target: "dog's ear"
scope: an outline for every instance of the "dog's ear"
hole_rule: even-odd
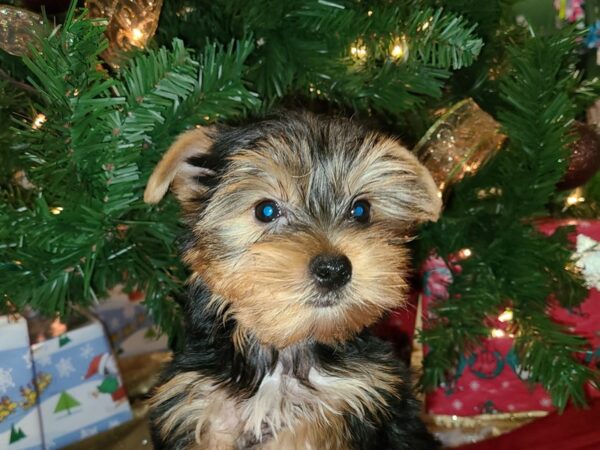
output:
[[[185,206],[206,192],[208,188],[202,180],[209,178],[215,174],[211,153],[213,141],[214,128],[198,127],[184,133],[179,136],[164,155],[154,170],[148,181],[144,194],[144,202],[151,204],[158,203],[165,195],[170,187],[179,201]]]
[[[411,218],[415,223],[419,223],[427,221],[437,221],[441,213],[442,207],[442,195],[429,171],[418,159],[414,154],[398,143],[393,146],[393,152],[397,158],[401,159],[406,166],[408,172],[414,175],[408,182],[407,189],[410,193]]]

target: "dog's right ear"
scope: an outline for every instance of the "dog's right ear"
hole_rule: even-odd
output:
[[[215,175],[213,158],[211,157],[214,129],[205,127],[198,127],[184,133],[179,136],[164,155],[154,170],[148,181],[144,194],[144,201],[149,204],[156,204],[164,197],[170,187],[177,198],[184,207],[206,192],[208,188],[201,179]]]

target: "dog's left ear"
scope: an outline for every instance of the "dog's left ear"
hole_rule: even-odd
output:
[[[398,143],[392,146],[394,155],[398,158],[401,159],[406,166],[407,172],[413,175],[407,181],[407,189],[410,194],[410,199],[411,219],[416,223],[421,223],[427,221],[437,221],[441,213],[442,207],[442,195],[429,171],[418,159],[413,153]]]
[[[201,179],[216,174],[210,164],[214,129],[203,127],[199,127],[186,132],[180,135],[164,155],[154,170],[148,181],[144,194],[144,202],[151,204],[156,204],[164,197],[170,187],[179,201],[185,206],[206,192],[207,186],[202,183]]]

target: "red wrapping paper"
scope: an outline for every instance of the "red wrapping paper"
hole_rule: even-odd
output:
[[[462,358],[453,377],[443,386],[426,396],[426,406],[428,413],[439,415],[471,416],[480,414],[499,413],[513,413],[535,411],[554,411],[550,397],[540,386],[534,386],[526,382],[528,374],[521,369],[516,353],[512,349],[513,339],[506,330],[506,323],[496,320],[490,325],[496,336],[486,339],[478,350]],[[600,359],[600,293],[592,287],[586,300],[577,308],[570,310],[560,307],[550,299],[549,303],[550,313],[556,321],[567,326],[570,331],[586,338],[590,344],[588,353],[583,356],[588,364],[597,364]],[[424,318],[430,313],[430,302],[448,299],[447,286],[452,280],[452,272],[441,258],[432,257],[425,264],[423,270],[424,286],[422,300]],[[552,234],[560,227],[568,225],[576,225],[576,232],[569,237],[574,244],[578,233],[600,241],[600,221],[546,220],[538,224],[540,231],[548,235]],[[590,397],[600,397],[600,393],[590,386],[588,390]],[[455,271],[460,269],[456,266],[451,269]]]

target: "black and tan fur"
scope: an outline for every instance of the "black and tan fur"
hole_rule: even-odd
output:
[[[197,128],[180,136],[156,168],[145,191],[146,202],[157,203],[171,187],[181,204],[191,232],[182,255],[192,271],[186,315],[187,337],[185,349],[175,356],[152,399],[152,425],[156,449],[262,449],[293,450],[432,449],[438,447],[418,418],[418,406],[411,393],[409,375],[384,343],[372,336],[366,328],[388,311],[403,304],[407,258],[403,245],[415,223],[436,218],[441,204],[433,180],[419,162],[394,139],[366,130],[352,121],[301,114],[290,114],[239,128]],[[339,289],[324,290],[314,283],[309,268],[312,259],[321,254],[345,255],[352,264],[351,279]],[[281,217],[268,224],[256,220],[253,208],[264,199],[274,199],[282,210]],[[350,220],[348,213],[356,199],[367,200],[372,207],[369,224]]]

